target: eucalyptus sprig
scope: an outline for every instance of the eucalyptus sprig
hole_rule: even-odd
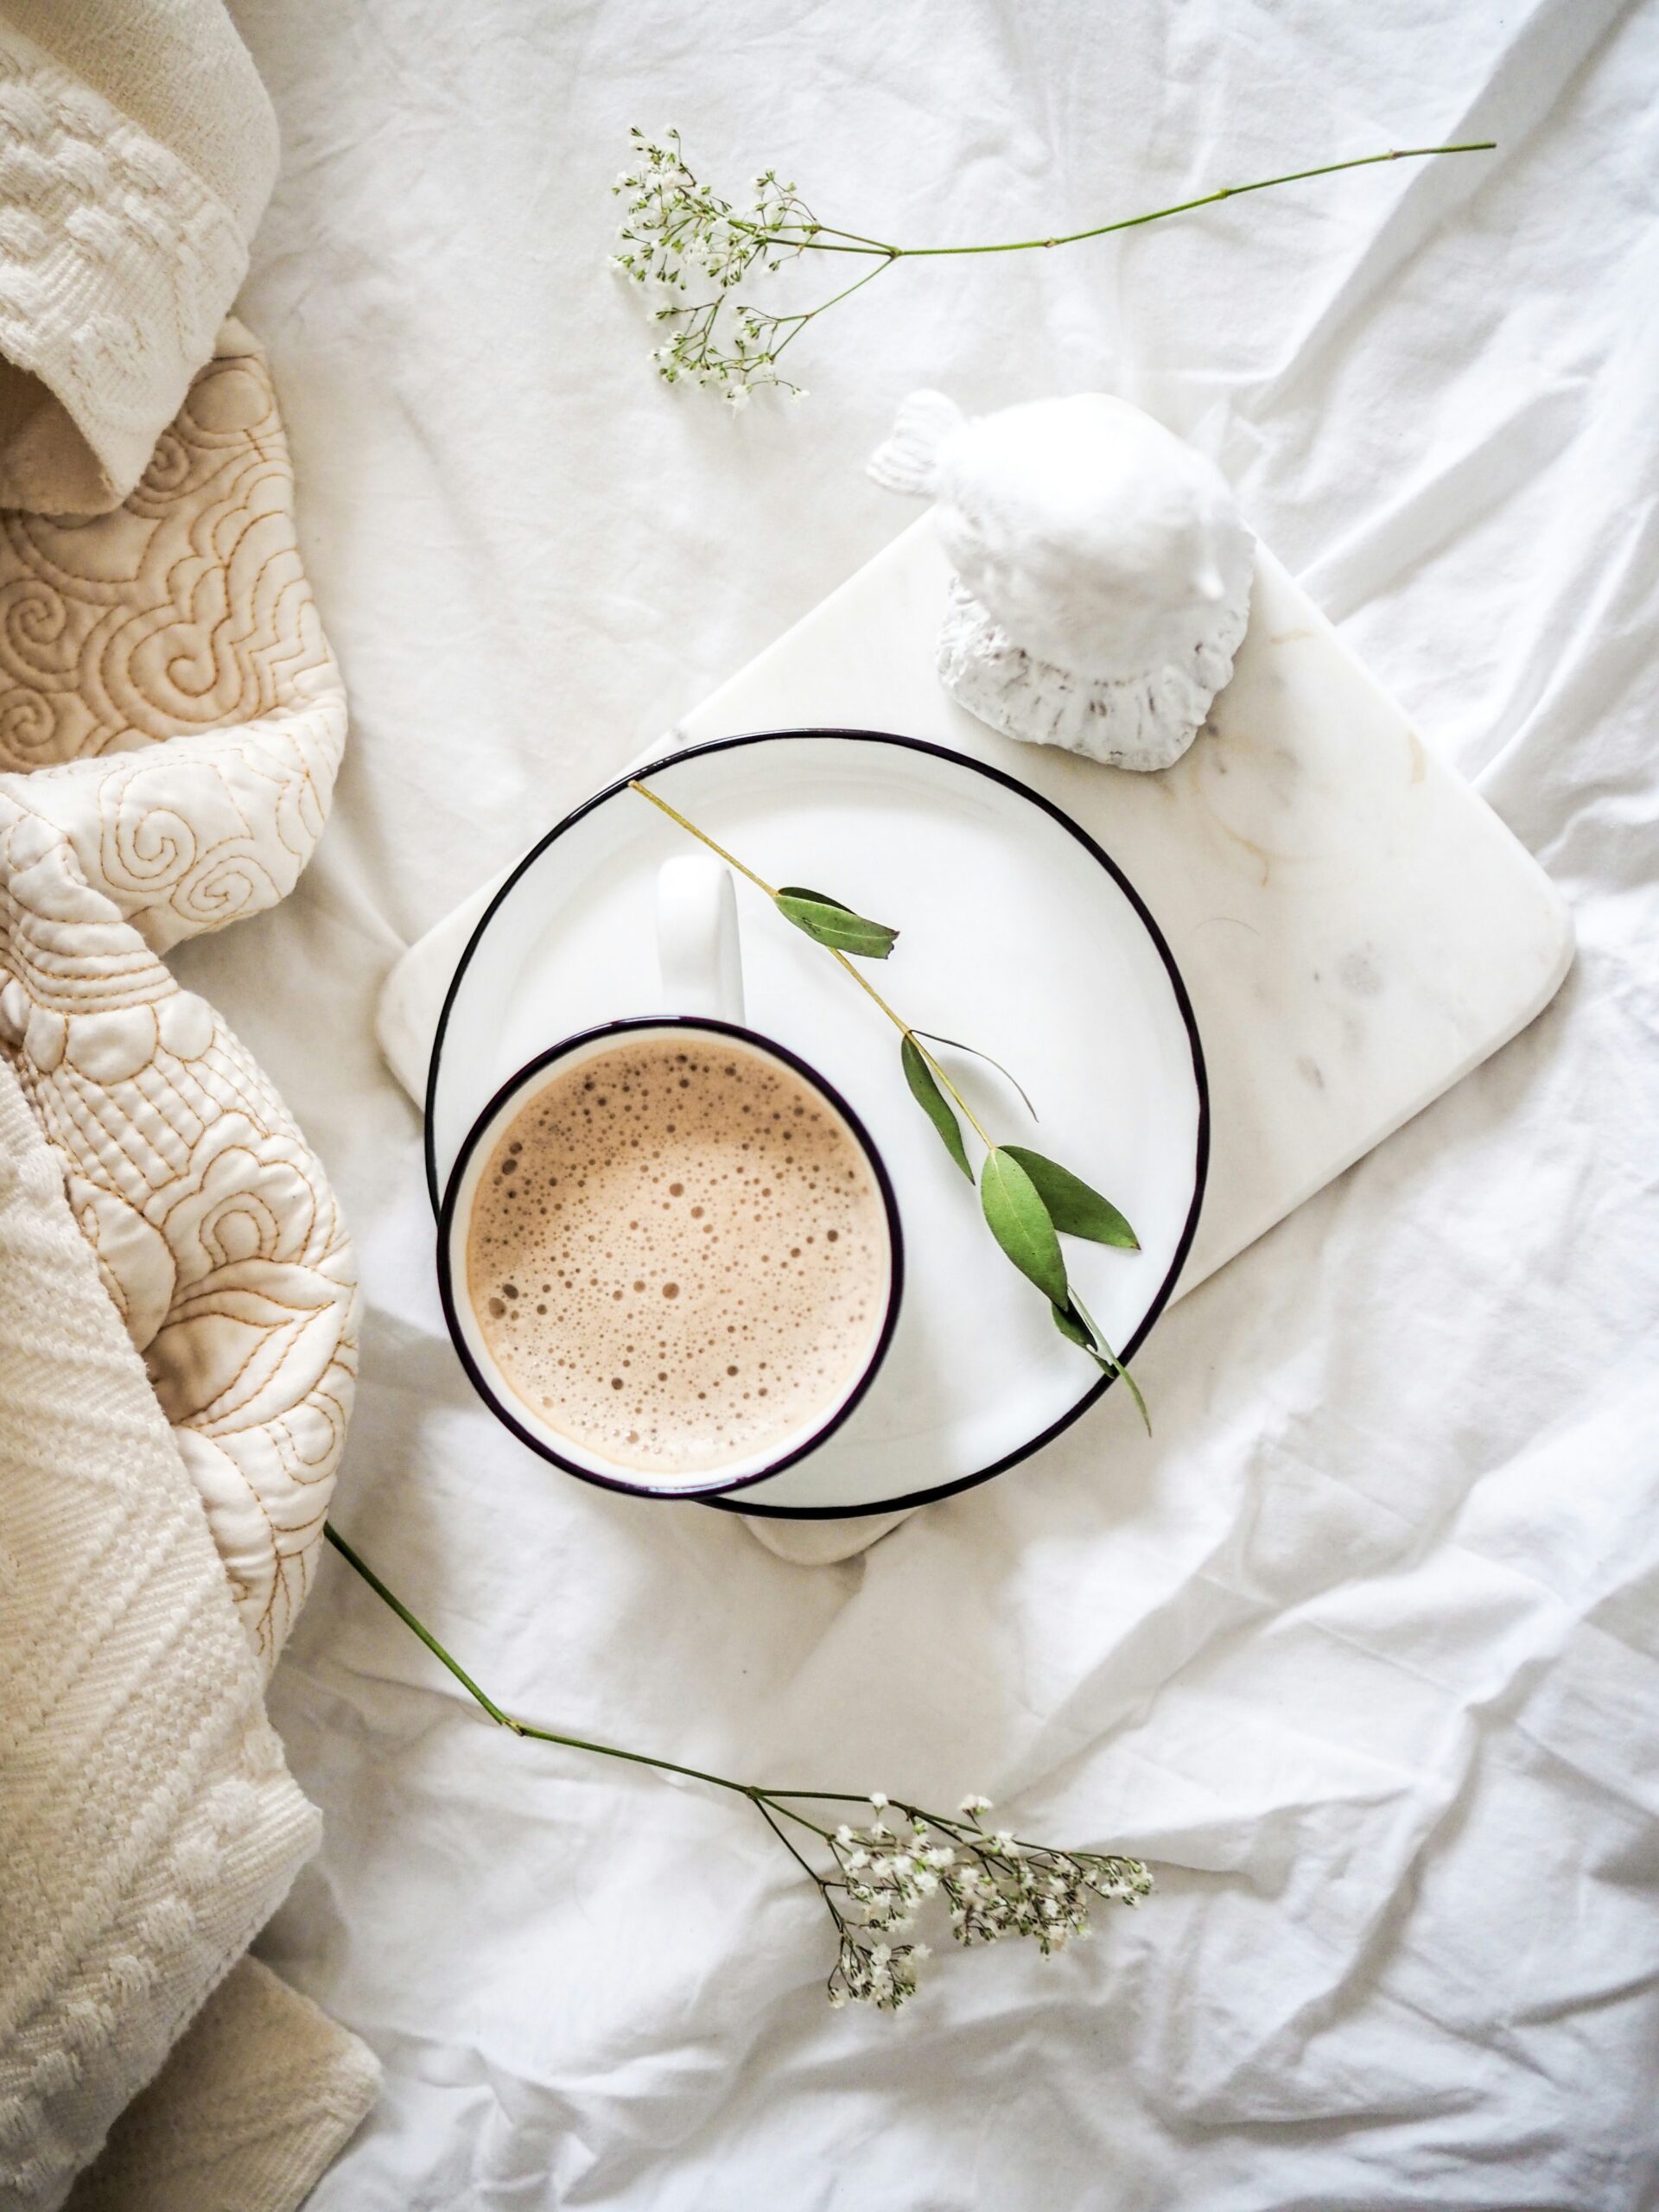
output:
[[[800,887],[774,887],[642,781],[633,778],[628,785],[761,891],[784,918],[825,949],[899,1033],[901,1068],[907,1086],[962,1174],[974,1185],[976,1179],[958,1112],[985,1149],[976,1182],[984,1220],[1005,1255],[1048,1300],[1055,1327],[1109,1376],[1123,1380],[1150,1434],[1149,1414],[1138,1385],[1084,1305],[1070,1279],[1059,1239],[1062,1233],[1131,1252],[1141,1249],[1134,1230],[1120,1209],[1070,1170],[1028,1147],[998,1142],[988,1131],[928,1044],[951,1042],[909,1025],[847,957],[886,961],[900,934],[891,925],[868,919],[830,895]]]
[[[825,1986],[832,2006],[858,2002],[895,2012],[916,1992],[918,1969],[931,1955],[926,1943],[908,1939],[918,1916],[936,1897],[945,1908],[953,1940],[965,1948],[1014,1936],[1028,1937],[1046,1957],[1091,1932],[1089,1913],[1094,1899],[1135,1906],[1153,1891],[1153,1878],[1142,1861],[1115,1853],[1059,1850],[984,1827],[988,1799],[966,1796],[951,1815],[936,1814],[884,1794],[768,1787],[746,1783],[662,1758],[539,1727],[510,1714],[490,1698],[333,1526],[325,1522],[324,1536],[356,1573],[432,1653],[494,1723],[518,1736],[691,1779],[747,1800],[817,1889],[832,1923],[837,1954]],[[860,1807],[860,1821],[829,1824],[806,1808]]]
[[[744,212],[698,179],[685,162],[678,130],[666,129],[659,142],[634,128],[632,165],[619,176],[612,190],[627,196],[627,216],[612,264],[624,276],[669,296],[653,312],[667,334],[650,358],[668,384],[688,380],[716,391],[735,408],[745,405],[753,390],[769,385],[798,400],[806,395],[779,371],[779,358],[811,321],[902,260],[1051,250],[1155,222],[1248,194],[1384,162],[1494,149],[1495,141],[1391,149],[1211,191],[1184,202],[1063,234],[978,245],[904,247],[823,223],[792,185],[768,168],[753,181],[751,202]],[[753,272],[774,273],[806,253],[833,253],[871,264],[850,282],[804,311],[781,312],[738,298],[734,288]],[[672,296],[689,291],[688,272],[712,291],[682,303]]]

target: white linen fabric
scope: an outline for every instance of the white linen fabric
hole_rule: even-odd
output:
[[[1638,2207],[1658,2193],[1659,1243],[1653,502],[1659,16],[1606,0],[1436,9],[929,0],[914,9],[526,8],[520,0],[246,0],[238,17],[276,103],[288,150],[242,309],[269,341],[296,451],[307,562],[353,694],[358,729],[321,855],[281,909],[177,959],[238,1025],[327,1159],[358,1235],[368,1306],[346,1532],[499,1700],[539,1719],[751,1777],[996,1796],[1032,1834],[1137,1848],[1160,1862],[1160,1893],[1077,1956],[947,1955],[899,2023],[823,2008],[828,1933],[808,1889],[743,1808],[499,1733],[344,1569],[327,1567],[275,1679],[273,1709],[327,1833],[264,1948],[387,2064],[382,2104],[312,2201],[321,2212],[413,2207],[1164,2208]],[[1118,1397],[1017,1474],[924,1514],[844,1567],[791,1568],[718,1514],[599,1496],[528,1460],[475,1406],[442,1334],[414,1112],[373,1056],[375,992],[405,944],[893,534],[893,508],[861,471],[903,391],[938,382],[977,410],[1051,391],[1119,389],[1217,457],[1255,526],[1573,897],[1582,952],[1562,995],[1529,1033],[1167,1316],[1141,1363],[1158,1431],[1148,1443]],[[831,222],[927,243],[1040,234],[1384,144],[1496,137],[1498,153],[1333,178],[1065,252],[897,267],[800,340],[807,405],[745,413],[653,384],[638,300],[603,277],[628,124],[680,123],[692,158],[734,181],[775,161]]]

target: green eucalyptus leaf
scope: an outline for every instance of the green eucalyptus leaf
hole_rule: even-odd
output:
[[[797,887],[778,891],[773,899],[779,912],[791,923],[817,943],[836,951],[864,958],[884,960],[889,956],[899,932],[892,927],[862,918],[838,903]]]
[[[1064,1306],[1057,1303],[1052,1306],[1052,1318],[1060,1334],[1085,1351],[1105,1373],[1123,1382],[1132,1396],[1149,1437],[1153,1431],[1147,1403],[1135,1379],[1126,1364],[1119,1359],[1074,1292]]]
[[[802,886],[787,886],[782,887],[777,895],[803,900],[833,908],[843,912],[854,912],[842,901],[824,893]]]
[[[937,1131],[950,1154],[970,1185],[974,1179],[957,1116],[944,1095],[922,1052],[907,1033],[901,1040],[901,1058],[905,1075],[910,1090]]]
[[[982,1171],[980,1184],[982,1211],[991,1231],[1012,1262],[1057,1306],[1069,1303],[1066,1272],[1053,1223],[1033,1179],[1006,1147],[991,1150]]]
[[[1071,1343],[1094,1356],[1093,1340],[1088,1330],[1071,1307],[1051,1302],[1052,1317],[1058,1332]]]
[[[1139,1250],[1139,1243],[1131,1226],[1117,1208],[1088,1185],[1057,1163],[1027,1147],[1011,1145],[1005,1149],[1021,1165],[1039,1192],[1057,1230],[1121,1249]]]
[[[1122,1380],[1132,1396],[1148,1437],[1153,1432],[1148,1408],[1137,1382],[1127,1365],[1118,1359],[1096,1330],[1096,1343],[1091,1350],[1091,1355],[1109,1375]]]

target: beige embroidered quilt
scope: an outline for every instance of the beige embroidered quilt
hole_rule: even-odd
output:
[[[125,505],[86,522],[8,513],[0,522],[0,1035],[64,1169],[73,1209],[149,1372],[202,1498],[249,1637],[269,1666],[306,1591],[344,1433],[355,1366],[352,1251],[324,1175],[276,1094],[214,1009],[175,982],[160,955],[181,938],[260,911],[289,890],[322,827],[345,733],[345,699],[296,547],[290,467],[265,364],[246,332],[231,322]]]

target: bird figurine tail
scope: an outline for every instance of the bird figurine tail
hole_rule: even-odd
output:
[[[900,403],[892,431],[868,463],[868,474],[882,487],[909,496],[927,497],[936,493],[938,456],[944,442],[966,422],[962,410],[944,394],[933,389],[915,391]]]

